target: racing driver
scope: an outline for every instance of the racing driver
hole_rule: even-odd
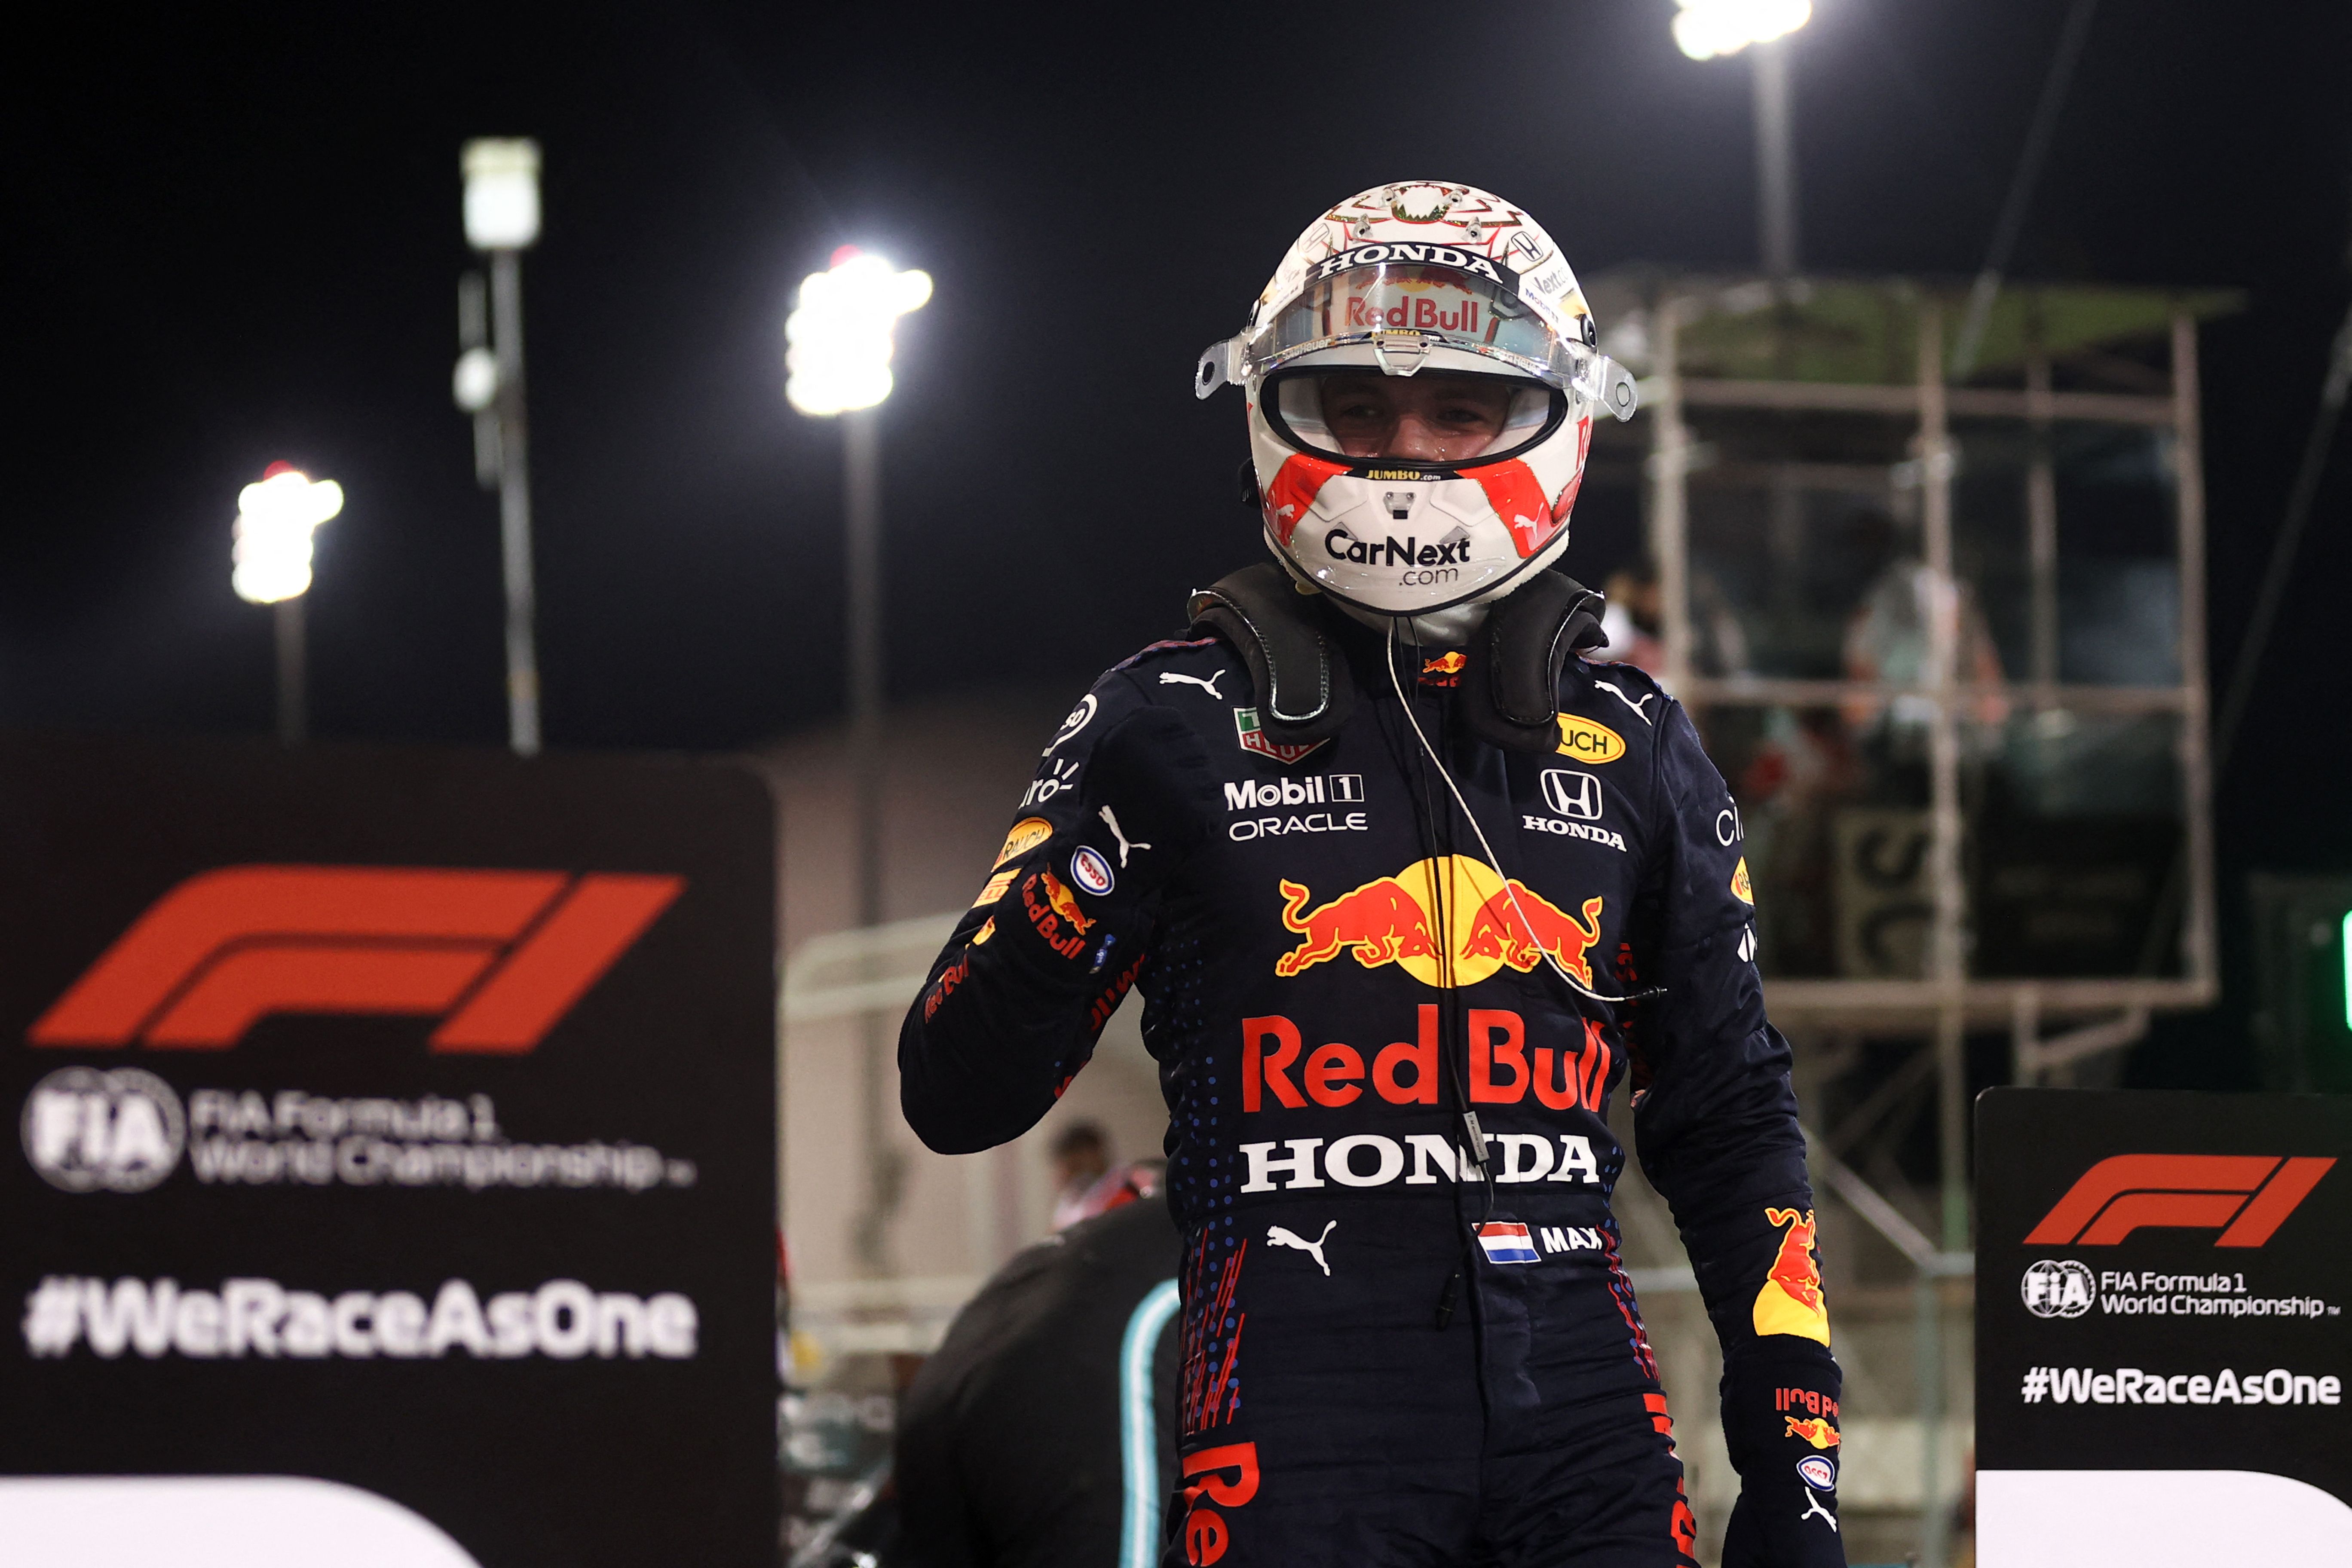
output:
[[[1169,1192],[1183,1236],[1176,1480],[1164,1521],[1166,1562],[1202,1565],[1692,1565],[1696,1537],[1657,1368],[1622,1261],[1609,1197],[1625,1158],[1604,1120],[1610,1094],[1628,1088],[1643,1168],[1671,1204],[1724,1352],[1720,1408],[1741,1491],[1725,1538],[1727,1564],[1839,1565],[1837,1397],[1787,1044],[1763,1013],[1740,816],[1683,709],[1639,669],[1577,657],[1600,642],[1600,598],[1557,572],[1596,417],[1633,414],[1632,379],[1596,350],[1596,326],[1559,247],[1519,208],[1465,185],[1410,182],[1365,191],[1318,216],[1284,258],[1242,332],[1202,355],[1194,388],[1241,387],[1268,561],[1192,595],[1188,636],[1151,645],[1102,676],[1049,739],[1022,813],[905,1023],[899,1048],[904,1114],[933,1150],[977,1152],[1029,1130],[1087,1062],[1105,1022],[1135,986],[1171,1113]]]

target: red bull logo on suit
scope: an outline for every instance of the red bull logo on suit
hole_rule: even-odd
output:
[[[1276,961],[1276,973],[1285,979],[1347,952],[1366,969],[1394,963],[1425,984],[1449,987],[1476,984],[1506,967],[1532,972],[1548,952],[1583,984],[1592,983],[1586,952],[1600,942],[1602,897],[1585,899],[1575,915],[1564,910],[1515,879],[1506,879],[1488,865],[1466,856],[1444,856],[1419,861],[1394,876],[1377,879],[1313,907],[1310,889],[1285,879],[1279,882],[1284,926],[1303,940]],[[1439,932],[1458,932],[1453,942],[1440,944]]]

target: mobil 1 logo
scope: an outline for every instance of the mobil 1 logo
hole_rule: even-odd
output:
[[[1334,773],[1298,778],[1245,780],[1226,783],[1223,786],[1227,810],[1234,811],[1335,804],[1361,804],[1365,798],[1362,775],[1354,773]]]
[[[1360,773],[1330,773],[1297,778],[1228,781],[1223,786],[1227,810],[1232,813],[1270,813],[1263,816],[1237,816],[1228,823],[1228,837],[1236,842],[1303,834],[1369,831],[1368,812],[1333,808],[1362,805],[1366,795]]]

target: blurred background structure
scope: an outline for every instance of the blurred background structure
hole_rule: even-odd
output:
[[[470,272],[460,281],[460,355],[452,388],[460,409],[473,416],[477,479],[499,492],[501,579],[504,594],[509,744],[519,755],[536,755],[541,742],[524,370],[521,252],[536,243],[541,226],[539,146],[529,139],[475,138],[462,149],[464,231],[468,246],[489,258],[489,278]]]
[[[2352,569],[2340,428],[2352,190],[2352,12],[2308,7],[1692,0],[1498,12],[1441,26],[1423,7],[1205,7],[1132,48],[1053,16],[919,8],[881,38],[871,17],[710,1],[679,7],[427,7],[392,18],[262,4],[142,23],[61,16],[7,110],[30,156],[10,168],[17,359],[39,374],[13,422],[19,502],[0,523],[0,725],[268,733],[279,647],[218,571],[224,500],[276,460],[339,478],[354,497],[300,596],[310,732],[319,737],[752,752],[776,780],[783,823],[784,1184],[799,1386],[785,1452],[812,1512],[851,1496],[907,1371],[982,1276],[1052,1225],[1061,1131],[1091,1121],[1111,1165],[1155,1152],[1164,1116],[1129,1008],[1061,1106],[1015,1146],[952,1162],[926,1154],[889,1114],[891,1015],[982,879],[1053,724],[1097,671],[1175,625],[1185,592],[1255,556],[1255,518],[1232,499],[1241,422],[1195,405],[1186,377],[1318,205],[1386,177],[1463,178],[1524,202],[1569,246],[1613,353],[1645,377],[1643,415],[1601,436],[1565,566],[1612,595],[1620,653],[1663,671],[1698,714],[1741,806],[1773,1013],[1796,1040],[1852,1405],[1846,1491],[1856,1561],[1958,1550],[1970,1430],[1965,1300],[1968,1097],[2010,1080],[2217,1088],[2352,1086],[2344,916],[2352,910],[2348,682],[2331,605]],[[826,420],[779,397],[780,337],[800,284],[849,246],[922,265],[937,295],[896,327],[887,404]],[[1670,1230],[1633,1177],[1624,1202],[1706,1526],[1718,1533],[1731,1483],[1712,1428],[1713,1351]],[[454,152],[488,132],[510,196],[530,153],[530,228],[478,233]],[[530,423],[522,409],[520,248],[531,247]],[[1756,10],[1811,14],[1765,42],[1733,43]],[[483,268],[461,290],[457,373],[447,379],[448,276]],[[2207,691],[2237,689],[2239,721],[2211,729]]]

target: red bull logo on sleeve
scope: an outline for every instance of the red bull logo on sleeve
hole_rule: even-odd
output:
[[[1816,1417],[1801,1420],[1794,1416],[1785,1416],[1786,1431],[1784,1435],[1801,1437],[1816,1448],[1824,1450],[1841,1445],[1840,1432],[1825,1418]]]
[[[1600,940],[1603,898],[1586,899],[1573,915],[1516,879],[1507,879],[1486,863],[1465,856],[1444,856],[1420,861],[1394,876],[1378,879],[1313,907],[1310,889],[1285,879],[1279,882],[1284,927],[1303,940],[1276,962],[1276,974],[1287,979],[1345,952],[1368,970],[1394,963],[1425,985],[1450,987],[1476,984],[1506,967],[1529,973],[1549,953],[1583,984],[1593,983],[1586,954]],[[1451,944],[1440,942],[1439,932],[1458,932]]]
[[[1813,1212],[1769,1207],[1764,1211],[1768,1225],[1784,1229],[1775,1258],[1753,1306],[1753,1326],[1758,1335],[1786,1334],[1811,1339],[1827,1346],[1830,1342],[1828,1317],[1814,1251],[1815,1217]]]
[[[1071,891],[1048,870],[1041,868],[1023,879],[1018,889],[1026,914],[1041,936],[1064,958],[1075,960],[1081,956],[1087,945],[1086,934],[1097,921],[1085,916]]]

